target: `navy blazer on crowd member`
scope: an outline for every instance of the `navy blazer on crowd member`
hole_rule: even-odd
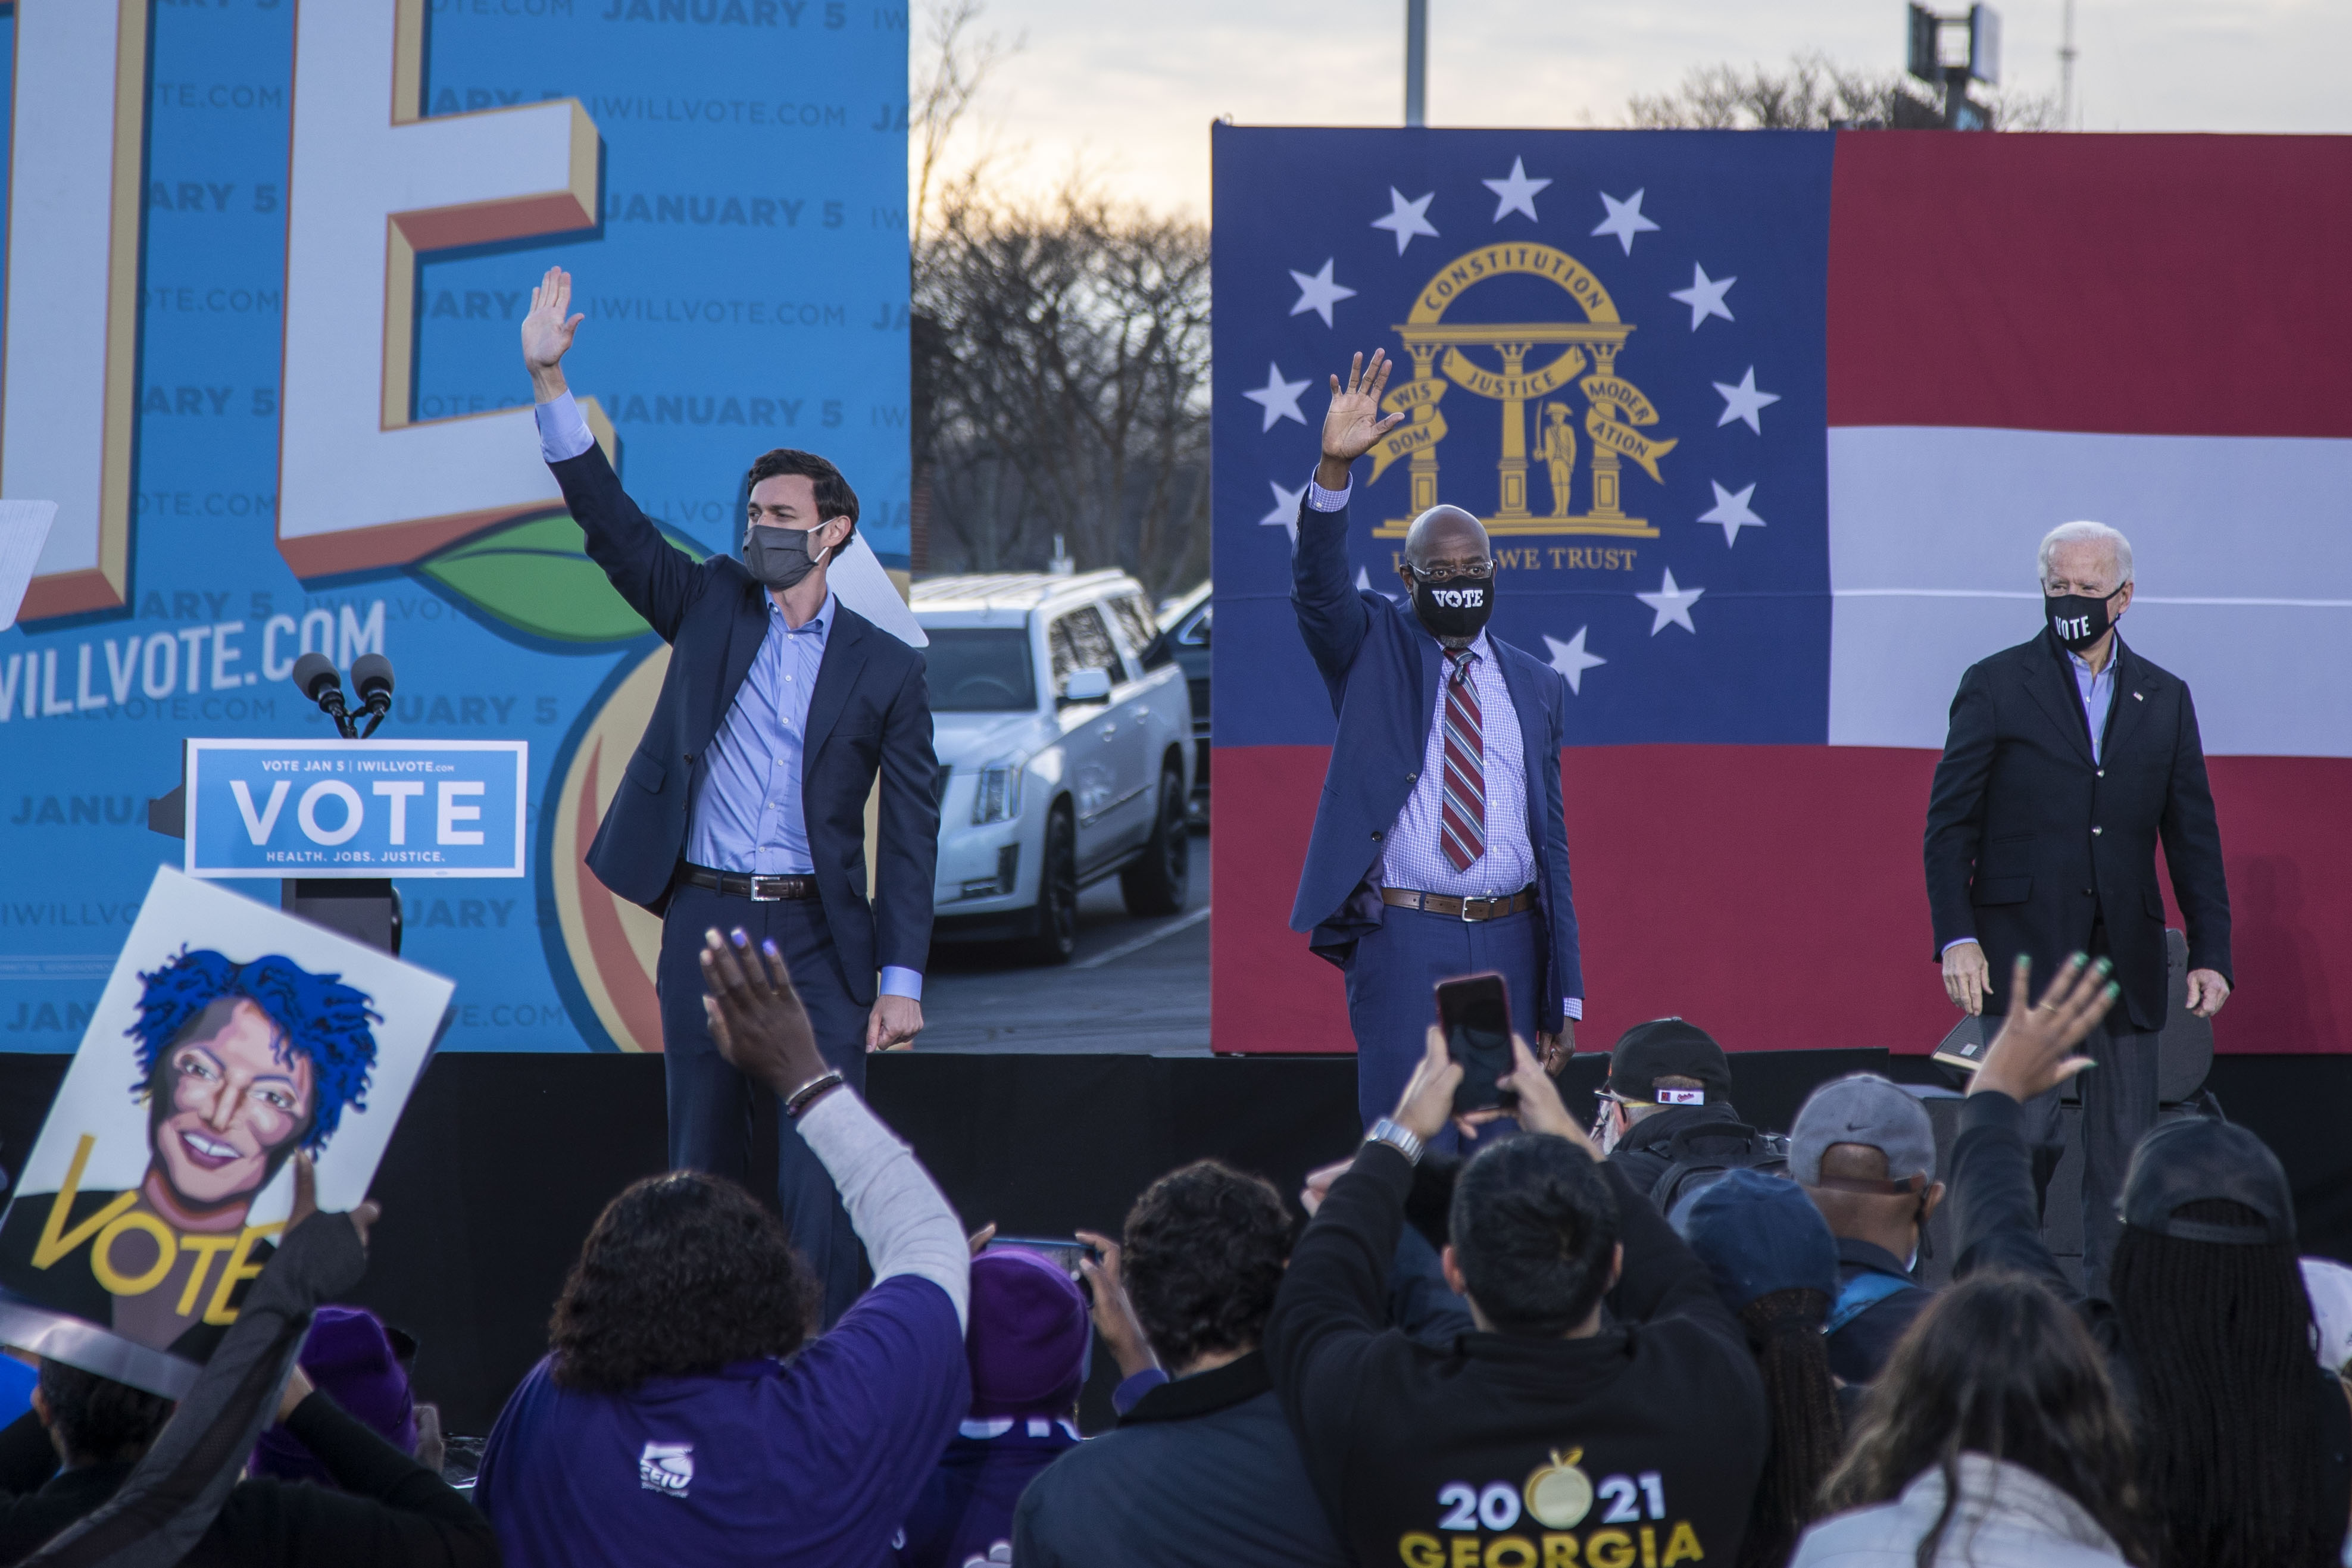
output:
[[[2212,969],[2232,983],[2230,914],[2218,825],[2190,694],[2186,683],[2115,640],[2115,689],[2097,763],[2074,666],[2048,630],[2034,639],[1981,660],[1966,672],[1951,708],[1948,739],[1934,776],[1924,845],[1937,955],[1952,942],[1973,937],[1984,947],[1993,984],[1986,1013],[2005,1013],[2015,956],[2031,955],[2036,994],[2071,953],[2087,949],[2096,912],[2105,921],[2116,979],[2135,1032],[2160,1031],[2168,1003],[2164,907],[2155,874],[2155,849],[2160,840],[2187,930],[2189,969]]]
[[[1383,921],[1380,878],[1386,837],[1414,788],[1423,765],[1444,662],[1441,648],[1412,615],[1385,595],[1350,586],[1345,511],[1319,512],[1301,503],[1294,560],[1294,605],[1307,645],[1325,679],[1339,724],[1290,924],[1310,934],[1311,948],[1344,967],[1359,939]],[[1546,924],[1545,973],[1538,977],[1539,1030],[1561,1029],[1564,997],[1584,995],[1561,792],[1559,752],[1564,741],[1566,682],[1550,666],[1501,641],[1490,629],[1486,635],[1512,700],[1523,742],[1537,891]]]
[[[931,721],[921,654],[835,601],[837,620],[830,630],[808,713],[801,773],[805,826],[825,920],[853,1000],[870,1005],[881,967],[925,968],[932,923],[939,816]],[[655,709],[586,858],[589,867],[612,891],[660,914],[688,840],[690,806],[709,750],[769,629],[767,592],[732,555],[713,555],[698,563],[668,542],[624,491],[599,447],[551,466],[593,558],[628,604],[671,646],[672,655]],[[865,850],[865,807],[878,767],[881,784],[875,895],[868,904]]]

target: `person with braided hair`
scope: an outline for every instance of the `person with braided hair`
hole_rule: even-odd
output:
[[[2297,1262],[2293,1193],[2276,1156],[2249,1130],[2196,1117],[2159,1125],[2135,1149],[2118,1205],[2123,1224],[2104,1295],[2087,1296],[2068,1281],[2042,1241],[2020,1106],[2089,1065],[2071,1051],[2114,999],[2105,969],[2078,954],[2032,1011],[2025,1009],[2028,961],[2017,962],[2011,1014],[1972,1084],[1951,1160],[1960,1277],[2002,1268],[2040,1279],[2074,1306],[2102,1348],[2139,1439],[2141,1481],[2156,1512],[2157,1560],[2204,1568],[2316,1568],[2339,1562],[2352,1510],[2352,1413],[2344,1384],[2313,1361],[2313,1317]]]
[[[1829,1368],[1824,1330],[1840,1274],[1837,1244],[1824,1218],[1797,1184],[1754,1170],[1733,1170],[1706,1187],[1691,1204],[1680,1226],[1684,1238],[1715,1277],[1718,1293],[1741,1321],[1761,1377],[1772,1438],[1736,1562],[1738,1568],[1783,1568],[1805,1523],[1815,1515],[1821,1487],[1837,1460],[1843,1437],[1836,1385]]]

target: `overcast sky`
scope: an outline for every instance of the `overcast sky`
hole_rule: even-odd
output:
[[[1051,184],[1078,160],[1115,192],[1157,207],[1181,206],[1205,215],[1209,191],[1208,122],[1225,114],[1244,124],[1400,124],[1403,0],[1197,0],[1148,5],[1132,0],[990,0],[979,29],[1026,40],[995,74],[977,112],[1006,173],[1024,185]],[[1903,63],[1904,0],[1669,0],[1598,5],[1573,0],[1431,0],[1430,122],[1434,126],[1570,127],[1622,124],[1629,95],[1670,90],[1695,65],[1784,63],[1794,52],[1821,50],[1843,66],[1892,69]],[[2089,131],[2352,132],[2352,97],[2341,86],[2352,43],[2351,0],[2078,0],[2075,84],[2082,125]],[[2003,10],[2005,87],[2056,92],[2062,0],[2013,0]]]

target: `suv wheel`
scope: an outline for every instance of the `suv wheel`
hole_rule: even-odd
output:
[[[1050,813],[1045,835],[1034,933],[1020,944],[1024,954],[1030,962],[1042,964],[1066,964],[1075,952],[1078,889],[1073,819],[1066,804],[1056,804]]]
[[[1140,858],[1121,872],[1121,890],[1126,909],[1135,916],[1164,916],[1182,911],[1189,891],[1189,835],[1186,823],[1186,805],[1181,773],[1172,769],[1162,773],[1153,832]]]

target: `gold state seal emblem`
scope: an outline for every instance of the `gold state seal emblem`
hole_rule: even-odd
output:
[[[1497,244],[1469,252],[1444,267],[1419,293],[1405,322],[1397,327],[1415,374],[1382,399],[1386,411],[1410,413],[1411,420],[1373,447],[1372,482],[1400,458],[1408,461],[1412,515],[1439,503],[1437,447],[1449,432],[1440,403],[1453,386],[1501,404],[1496,507],[1483,521],[1493,534],[1575,534],[1654,538],[1659,532],[1643,519],[1625,514],[1621,491],[1623,461],[1630,458],[1654,481],[1663,482],[1657,462],[1677,444],[1643,434],[1660,417],[1648,397],[1616,373],[1617,359],[1632,331],[1598,279],[1565,251],[1536,244]],[[1517,323],[1447,322],[1446,311],[1469,288],[1513,273],[1545,279],[1558,286],[1578,307],[1582,319]],[[1572,385],[1584,403],[1582,427],[1591,447],[1583,479],[1587,510],[1574,510],[1580,444],[1564,391]],[[1539,462],[1550,509],[1542,514],[1531,510],[1529,468]],[[1387,520],[1375,532],[1380,537],[1402,537],[1411,518]],[[1559,352],[1533,367],[1529,356],[1552,348]],[[1495,355],[1500,366],[1483,364],[1473,352]],[[1529,441],[1530,404],[1536,406],[1534,440]]]
[[[1523,1495],[1528,1514],[1549,1530],[1572,1529],[1587,1516],[1595,1495],[1590,1479],[1577,1467],[1583,1454],[1580,1447],[1564,1454],[1553,1450],[1550,1464],[1534,1469],[1524,1485]]]

